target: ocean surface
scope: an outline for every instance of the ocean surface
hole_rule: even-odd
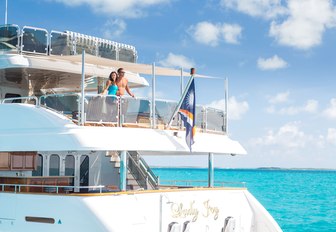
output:
[[[215,169],[215,181],[236,182],[245,182],[248,189],[270,213],[278,223],[284,232],[336,232],[336,170],[300,170],[266,169]],[[154,173],[160,177],[161,184],[166,180],[207,180],[208,176],[207,169],[197,168],[153,168]]]

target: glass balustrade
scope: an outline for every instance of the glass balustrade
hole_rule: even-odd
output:
[[[152,128],[153,112],[151,112],[151,100],[144,98],[119,97],[110,95],[90,94],[86,94],[84,101],[85,124],[101,124],[115,126],[135,126],[147,128]],[[54,110],[63,114],[75,121],[79,121],[80,103],[80,94],[76,93],[70,93],[66,94],[53,94],[43,95],[38,98],[34,96],[0,99],[0,104],[21,103],[32,104],[33,99],[35,104]],[[201,131],[206,132],[225,133],[226,116],[224,111],[218,109],[202,106],[196,106],[196,127]],[[155,114],[156,124],[157,128],[163,128],[167,125],[176,107],[177,102],[162,100],[156,100]],[[173,119],[172,128],[178,129],[182,128],[178,115]]]
[[[18,26],[16,25],[4,25],[0,27],[0,50],[9,51],[13,50],[14,51],[19,49],[19,32],[20,30]]]
[[[137,53],[135,47],[133,46],[115,42],[110,40],[103,39],[70,31],[60,32],[52,30],[49,34],[46,29],[25,26],[20,30],[19,26],[6,24],[7,25],[0,25],[0,51],[21,53],[49,55],[59,55],[64,56],[81,54],[84,49],[87,55],[88,54],[109,59],[118,60],[128,62],[136,63],[137,59]]]
[[[64,56],[73,54],[72,53],[73,48],[73,44],[72,42],[69,38],[68,34],[66,33],[54,31],[51,31],[50,36],[50,55],[59,55]]]
[[[45,54],[46,56],[48,53],[48,33],[45,29],[41,29],[30,27],[26,27],[25,25],[22,30],[22,37],[21,46],[22,52],[33,53]]]

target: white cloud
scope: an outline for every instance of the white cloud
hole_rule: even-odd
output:
[[[158,62],[160,64],[163,66],[168,67],[174,67],[179,68],[183,67],[184,68],[188,68],[195,67],[195,63],[193,61],[182,55],[172,54],[174,53],[169,53],[167,57],[164,59]]]
[[[189,27],[188,31],[192,38],[199,43],[208,45],[214,47],[218,45],[221,40],[223,40],[227,43],[236,44],[238,43],[238,40],[241,36],[242,29],[239,25],[235,24],[219,24],[221,23],[216,24],[210,23],[212,22],[203,21]]]
[[[277,40],[280,44],[294,47],[300,49],[307,49],[319,45],[321,42],[323,34],[326,28],[335,27],[336,19],[336,12],[331,0],[288,0],[288,17],[282,22],[272,21],[269,34]]]
[[[276,55],[275,55],[272,57],[267,59],[261,58],[259,58],[257,62],[258,66],[261,70],[272,70],[284,68],[288,66],[287,62],[285,61],[281,58]]]
[[[331,119],[336,119],[336,98],[332,98],[330,101],[330,104],[328,108],[323,111],[323,115],[328,118]]]
[[[285,13],[286,9],[282,6],[281,5],[281,0],[227,0],[221,0],[221,5],[224,7],[234,9],[238,11],[252,16],[256,16],[266,18],[273,18],[277,16],[277,15],[281,15]]]
[[[218,45],[219,35],[220,34],[219,30],[217,26],[211,23],[207,22],[200,22],[195,26],[191,26],[189,29],[193,35],[192,35],[195,40],[200,43],[205,44],[212,46],[216,46]]]
[[[317,112],[318,108],[318,101],[314,100],[308,100],[303,108],[303,111],[311,113],[313,113]]]
[[[330,0],[289,0],[285,1],[279,0],[221,0],[221,5],[227,8],[236,10],[254,17],[261,17],[272,21],[270,26],[269,35],[274,38],[279,44],[305,50],[309,49],[320,44],[325,30],[336,26],[336,13],[334,1]]]
[[[120,19],[116,19],[114,20],[108,20],[104,25],[102,28],[104,38],[111,39],[113,40],[115,37],[119,37],[126,29],[127,25],[124,20]]]
[[[332,144],[336,145],[336,129],[334,128],[328,128],[327,133],[327,141]]]
[[[287,115],[294,115],[299,113],[300,112],[300,108],[292,106],[289,107],[281,108],[278,113],[280,114]]]
[[[245,101],[240,101],[242,102],[237,101],[235,97],[230,97],[228,103],[228,119],[233,120],[237,120],[241,119],[244,114],[249,110],[249,106],[247,102]],[[223,99],[221,100],[212,102],[207,106],[212,107],[218,109],[225,109],[225,100]]]
[[[148,88],[136,88],[132,89],[132,91],[138,99],[139,98],[144,98],[151,99],[152,97],[152,88],[150,87],[146,87]],[[156,99],[167,99],[168,96],[165,95],[168,95],[164,93],[164,92],[156,90],[155,95]]]
[[[270,114],[276,113],[276,110],[274,105],[272,105],[266,108],[266,112]]]
[[[142,1],[134,0],[53,0],[53,1],[62,3],[69,6],[73,7],[83,5],[89,5],[91,9],[98,13],[103,13],[114,17],[116,16],[126,18],[136,18],[145,15],[145,9],[155,5],[166,4],[170,2],[170,0],[140,0]]]
[[[271,105],[265,109],[267,112],[272,114],[277,113],[285,115],[293,115],[298,114],[303,112],[310,113],[316,113],[318,109],[318,101],[317,101],[313,99],[307,100],[305,104],[301,106],[295,106],[283,107],[278,110],[276,109],[276,105],[287,103],[289,102],[289,99],[290,93],[288,90],[287,92],[283,92],[279,93],[274,96],[270,96],[268,97],[268,101]]]
[[[239,25],[235,24],[223,24],[222,29],[222,34],[224,38],[224,40],[228,43],[237,44],[238,42],[238,40],[241,36],[242,29]]]
[[[317,157],[326,151],[326,136],[321,135],[319,134],[315,135],[312,133],[305,133],[301,126],[301,122],[297,121],[293,122],[289,122],[283,125],[278,128],[268,129],[266,130],[264,135],[249,140],[249,145],[251,146],[249,150],[257,149],[260,154],[264,153],[265,158],[270,157],[273,159],[284,159],[287,161],[283,164],[288,167],[293,165],[293,163],[298,163],[294,166],[303,167],[309,167],[309,162],[304,162],[308,159],[314,160]],[[335,136],[332,131],[329,137]],[[287,163],[290,156],[291,164]],[[311,158],[311,154],[314,154]]]
[[[295,106],[293,106],[280,109],[279,113],[281,114],[288,115],[293,115],[298,114],[304,112],[309,113],[313,113],[317,112],[318,106],[318,102],[315,100],[309,100],[304,104],[306,105],[300,106],[293,107]]]
[[[316,113],[318,109],[318,102],[315,100],[309,100],[302,106],[294,106],[284,107],[276,111],[274,106],[271,106],[274,108],[267,108],[267,112],[270,113],[278,113],[284,115],[296,115],[300,113]],[[269,110],[272,109],[273,109],[273,111]]]
[[[290,94],[288,90],[287,92],[285,92],[279,93],[272,97],[269,97],[269,103],[274,104],[282,103],[287,102]]]
[[[308,141],[310,140],[310,136],[305,135],[305,133],[299,129],[299,122],[291,122],[286,124],[281,127],[276,131],[274,131],[271,129],[268,130],[265,136],[253,139],[251,141],[254,145],[273,146],[279,146],[281,147],[290,149],[303,148]]]

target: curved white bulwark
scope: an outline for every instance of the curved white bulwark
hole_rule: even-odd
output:
[[[195,189],[150,191],[111,193],[99,195],[75,195],[69,196],[65,195],[27,194],[0,193],[0,200],[1,208],[7,210],[0,210],[0,231],[46,231],[51,232],[58,231],[105,232],[188,232],[281,232],[281,229],[270,215],[248,191],[243,189]]]
[[[141,128],[101,127],[96,127],[78,126],[66,117],[44,108],[26,104],[0,104],[0,151],[42,151],[91,150],[127,150],[146,151],[153,154],[168,152],[183,153],[190,151],[185,142],[185,132],[181,131],[149,129]],[[245,149],[237,142],[232,140],[225,135],[202,133],[196,133],[193,149],[193,154],[206,154],[210,153],[219,154],[246,154]]]

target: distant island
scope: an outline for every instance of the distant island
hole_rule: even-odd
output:
[[[230,170],[285,170],[291,170],[296,171],[294,170],[309,171],[336,171],[336,169],[326,168],[292,168],[274,167],[264,167],[246,168],[231,168],[215,167],[215,169]],[[174,166],[176,167],[168,166],[151,166],[151,168],[170,169],[208,169],[208,167],[204,167],[186,166]]]

